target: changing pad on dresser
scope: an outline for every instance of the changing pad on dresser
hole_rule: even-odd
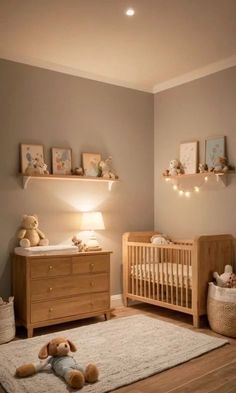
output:
[[[69,245],[50,245],[48,246],[39,246],[24,248],[20,247],[16,247],[14,251],[15,251],[15,254],[23,256],[44,255],[51,255],[56,254],[54,255],[71,253],[73,254],[78,252],[78,248],[77,246]]]

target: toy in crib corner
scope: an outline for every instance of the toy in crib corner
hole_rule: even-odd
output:
[[[43,362],[25,364],[16,369],[16,376],[22,378],[31,376],[40,371],[47,370],[51,368],[56,375],[63,378],[69,386],[75,389],[80,389],[84,386],[85,382],[94,383],[98,380],[99,373],[96,364],[88,364],[85,369],[79,364],[76,361],[73,357],[69,355],[69,352],[76,352],[77,350],[76,346],[68,339],[58,337],[53,339],[41,348],[38,357],[41,360],[46,360]]]
[[[184,174],[184,170],[182,165],[178,159],[174,159],[170,161],[169,165],[168,174],[171,176],[175,176],[180,174]]]
[[[225,268],[224,273],[220,275],[216,272],[213,273],[213,277],[215,278],[217,285],[218,286],[228,288],[236,288],[236,274],[234,273],[231,265],[226,265]]]
[[[32,215],[24,215],[22,219],[21,225],[21,229],[18,232],[17,237],[19,241],[19,245],[24,248],[36,246],[47,246],[49,243],[48,239],[46,239],[45,234],[38,228],[39,224],[38,218],[36,214]]]
[[[78,251],[81,252],[86,251],[86,246],[82,241],[80,238],[79,240],[75,234],[72,239],[73,244],[78,247]]]
[[[169,239],[167,235],[163,234],[155,234],[157,235],[153,235],[150,240],[152,244],[160,245],[171,244],[172,244],[171,240]]]

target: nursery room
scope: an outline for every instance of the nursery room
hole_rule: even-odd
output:
[[[236,0],[104,0],[0,0],[0,113],[1,150],[0,182],[0,393],[43,393],[47,392],[120,393],[236,393],[236,208]]]

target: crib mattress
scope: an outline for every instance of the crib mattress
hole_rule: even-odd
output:
[[[192,267],[190,266],[182,265],[174,263],[163,262],[158,264],[149,263],[143,264],[139,264],[131,266],[131,277],[142,280],[146,280],[164,285],[172,285],[181,287],[185,287],[192,288]]]

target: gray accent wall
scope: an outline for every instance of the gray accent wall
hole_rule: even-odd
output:
[[[229,160],[236,166],[236,67],[228,69],[177,87],[155,94],[155,220],[155,228],[172,236],[191,238],[200,234],[231,233],[236,237],[236,174],[229,176],[229,185],[225,189],[216,184],[212,184],[198,194],[193,194],[189,199],[179,196],[172,188],[170,184],[165,182],[161,176],[164,169],[167,168],[170,160],[179,156],[179,142],[196,140],[200,141],[200,161],[204,163],[204,142],[206,137],[221,135],[227,135],[227,149]]]
[[[0,127],[1,133],[0,200],[0,296],[10,294],[10,255],[15,245],[16,234],[23,214],[37,213],[40,221],[40,229],[44,231],[52,244],[69,243],[72,236],[79,233],[80,209],[102,210],[106,229],[96,234],[104,249],[112,250],[111,265],[111,284],[112,294],[120,294],[122,289],[121,276],[121,236],[124,231],[153,230],[154,204],[153,172],[154,162],[153,134],[154,130],[154,98],[151,94],[94,81],[0,59]],[[19,143],[41,144],[45,146],[46,163],[50,164],[50,148],[54,146],[59,147],[71,147],[73,151],[73,165],[79,167],[81,152],[100,152],[104,158],[111,156],[121,182],[114,184],[110,193],[106,184],[68,181],[32,181],[24,191],[22,184],[19,175]]]

